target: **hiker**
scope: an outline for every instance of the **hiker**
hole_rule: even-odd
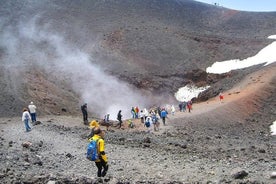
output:
[[[136,115],[134,107],[131,108],[132,119],[136,118]]]
[[[178,106],[179,107],[179,111],[182,112],[183,106],[182,107],[182,102],[180,102]]]
[[[140,112],[140,116],[141,122],[143,125],[145,121],[145,115],[142,109]]]
[[[160,115],[161,113],[162,122],[163,120],[163,124],[165,127],[165,123],[167,116],[168,113],[167,112],[164,107],[163,110],[162,108]]]
[[[99,128],[99,125],[98,121],[94,120],[92,120],[89,125],[89,127],[91,130],[90,134],[86,137],[89,139],[92,138],[94,136],[94,132],[96,128]]]
[[[81,110],[83,115],[83,121],[86,126],[88,123],[88,116],[87,107],[87,103],[86,103],[81,106]]]
[[[219,97],[221,104],[223,102],[224,96],[222,93],[219,93]]]
[[[132,120],[130,118],[128,121],[128,127],[130,128],[134,128],[134,124]]]
[[[97,126],[94,130],[94,135],[90,140],[90,141],[94,140],[98,140],[97,143],[97,148],[99,155],[99,159],[96,160],[95,163],[98,170],[97,172],[97,176],[100,177],[104,177],[106,174],[108,170],[108,161],[107,157],[105,153],[105,147],[104,136],[104,132],[98,127]]]
[[[175,112],[175,108],[173,104],[171,107],[171,112],[174,117]]]
[[[30,105],[28,107],[31,117],[32,124],[34,122],[36,122],[36,107],[33,102],[30,102]]]
[[[104,117],[104,118],[100,124],[103,126],[106,126],[106,130],[109,131],[109,127],[111,126],[109,119],[110,114],[106,114]]]
[[[183,101],[182,104],[182,112],[186,112],[187,104],[187,102]]]
[[[29,125],[29,120],[31,120],[31,116],[27,108],[23,108],[22,121],[23,121],[25,125],[26,131],[27,132],[31,131],[31,127]]]
[[[154,127],[154,131],[159,131],[159,126],[160,124],[157,117],[155,113],[152,113],[151,118],[152,116],[152,122]]]
[[[106,114],[104,117],[104,121],[107,123],[109,123],[109,118],[110,114]]]
[[[139,111],[139,109],[137,105],[135,108],[135,118],[138,119]]]
[[[117,126],[119,126],[119,130],[121,128],[122,122],[122,116],[121,111],[120,109],[117,115],[117,119],[119,122]]]
[[[192,101],[188,101],[187,104],[188,111],[190,114],[192,107]]]
[[[143,113],[144,111],[145,120],[149,115],[149,113],[147,109],[145,107]]]
[[[152,132],[151,131],[151,126],[152,128],[151,124],[152,126],[152,120],[151,116],[148,116],[145,121],[145,122],[144,126],[148,129],[148,133]]]

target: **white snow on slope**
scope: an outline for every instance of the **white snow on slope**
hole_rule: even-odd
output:
[[[193,85],[188,85],[186,86],[181,88],[175,93],[175,97],[178,101],[182,102],[186,101],[186,102],[190,100],[195,97],[196,97],[203,91],[204,91],[210,87],[211,86],[203,87],[199,87],[199,88]]]
[[[216,62],[211,66],[206,69],[206,72],[209,73],[213,73],[220,74],[228,72],[232,70],[240,69],[256,65],[261,64],[269,65],[270,64],[276,62],[276,40],[269,45],[264,48],[260,51],[256,55],[243,60],[237,59],[229,60],[220,62]],[[276,39],[276,35],[272,35],[267,38],[271,39]]]

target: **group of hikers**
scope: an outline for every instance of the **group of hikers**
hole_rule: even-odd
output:
[[[96,146],[99,154],[98,158],[94,160],[97,168],[97,176],[100,177],[104,177],[106,174],[108,170],[108,163],[104,145],[105,145],[104,138],[104,133],[100,128],[99,122],[95,120],[93,120],[90,124],[91,132],[88,136],[88,140],[90,141],[89,146],[92,142],[96,142]],[[168,109],[164,108],[166,107],[160,108],[161,107],[150,109],[149,113],[145,107],[142,111],[141,109],[140,111],[138,107],[132,107],[131,110],[132,119],[141,119],[141,124],[142,122],[146,128],[147,126],[149,133],[150,131],[150,127],[154,126],[154,131],[158,131],[160,123],[159,124],[159,119],[162,119],[162,122],[165,127],[166,123],[166,119],[168,114]],[[188,112],[191,112],[192,106],[192,101],[187,101],[189,102],[181,102],[179,105],[179,111],[181,112],[185,112],[188,108]],[[121,128],[122,122],[122,117],[121,110],[118,111],[117,118],[118,122],[120,122],[116,125],[120,128]],[[173,105],[170,108],[172,116],[173,115],[175,114],[175,109]],[[103,122],[108,122],[109,120],[109,114],[105,116]],[[131,120],[129,120],[129,127],[130,125],[132,129],[133,128],[133,124]],[[223,99],[223,95],[221,93],[219,96],[220,101],[224,100]],[[84,117],[84,121],[87,120]],[[88,152],[87,150],[87,155],[89,155]]]
[[[31,103],[30,101],[30,105],[29,103],[28,108],[25,107],[24,109],[23,107],[22,120],[24,123],[26,131],[27,132],[31,131],[31,128],[29,124],[30,120],[32,123],[36,122],[36,108],[37,108],[32,101]]]
[[[105,152],[105,143],[104,139],[105,133],[100,127],[100,123],[96,120],[92,120],[89,125],[91,129],[90,133],[87,137],[90,145],[94,145],[91,143],[95,143],[96,150],[98,156],[93,160],[97,168],[97,177],[104,177],[108,170],[108,160],[107,156]],[[159,120],[162,120],[163,125],[166,126],[166,119],[169,113],[168,112],[170,109],[172,117],[175,113],[175,108],[173,104],[168,108],[162,107],[153,108],[148,111],[145,107],[142,111],[137,106],[131,108],[131,115],[132,119],[140,119],[142,124],[148,129],[148,132],[151,132],[151,128],[153,127],[155,131],[159,131],[160,124]],[[36,122],[36,107],[32,101],[28,106],[28,108],[23,108],[22,120],[24,123],[26,131],[27,132],[31,131],[31,127],[29,126],[29,122]],[[187,102],[183,102],[179,103],[179,111],[184,113],[187,109],[191,113],[192,105],[192,100]],[[81,109],[83,117],[83,121],[85,125],[88,125],[88,117],[87,102],[81,106]],[[106,114],[101,122],[101,125],[108,127],[111,125],[109,118],[111,114]],[[117,116],[118,123],[115,127],[121,128],[123,122],[122,119],[122,110],[119,110]],[[130,128],[134,128],[134,125],[131,119],[128,122]],[[219,96],[220,101],[222,102],[224,98],[222,93],[220,93]],[[90,155],[87,150],[87,159]]]
[[[182,112],[187,112],[185,111],[191,112],[192,108],[192,101],[190,100],[191,101],[186,101],[188,102],[184,101],[179,103],[179,111]]]
[[[106,114],[103,119],[100,124],[100,122],[96,120],[92,120],[89,125],[89,127],[91,130],[90,134],[87,137],[89,143],[87,147],[87,158],[92,161],[94,161],[97,168],[97,176],[100,177],[104,177],[106,174],[108,170],[108,160],[107,156],[105,152],[105,143],[104,138],[105,134],[104,131],[99,127],[104,123],[108,123],[109,121],[109,114]],[[149,133],[153,125],[155,131],[158,131],[160,123],[159,124],[159,119],[163,119],[162,120],[164,127],[166,124],[166,120],[168,113],[168,111],[164,108],[159,108],[161,107],[151,109],[149,112],[146,108],[137,112],[133,111],[134,107],[131,110],[132,116],[133,114],[132,119],[140,119],[146,128],[147,126]],[[123,122],[122,119],[122,110],[119,110],[117,115],[117,119],[118,123],[115,127],[121,128]],[[93,144],[98,155],[96,158],[93,158],[93,155],[91,150],[93,150]],[[84,123],[87,121],[87,116],[86,112],[83,117]],[[128,124],[133,125],[131,120],[130,119]],[[87,109],[87,104],[85,104],[86,106],[86,111]],[[137,106],[136,109],[140,109]],[[80,109],[83,111],[83,108]]]
[[[145,108],[141,110],[140,110],[138,106],[131,108],[131,117],[132,119],[127,120],[129,128],[134,128],[135,126],[133,122],[133,119],[140,119],[142,124],[149,129],[151,129],[151,127],[154,127],[154,131],[158,131],[159,129],[160,124],[159,120],[162,120],[163,125],[165,126],[166,124],[166,119],[168,114],[169,108],[161,107],[163,108],[159,107],[151,108],[149,111]],[[112,122],[109,120],[110,114],[106,114],[103,119],[100,120],[100,125],[107,127],[107,131],[111,125],[113,125],[114,121]],[[86,103],[81,106],[81,110],[83,115],[83,124],[88,125],[87,107],[87,103]],[[121,129],[123,123],[123,119],[122,110],[119,110],[117,114],[117,124],[113,126]],[[170,108],[172,116],[175,112],[175,109],[173,105]]]

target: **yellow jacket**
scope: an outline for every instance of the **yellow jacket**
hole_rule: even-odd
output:
[[[96,134],[91,138],[90,137],[89,141],[96,140],[98,140],[97,145],[98,143],[97,147],[98,145],[98,151],[101,159],[105,161],[106,163],[108,160],[108,159],[105,153],[104,144],[105,144],[104,141],[100,135]],[[100,162],[101,160],[99,159],[94,162]]]

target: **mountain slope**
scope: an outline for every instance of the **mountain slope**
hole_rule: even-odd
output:
[[[138,91],[147,96],[154,94],[169,96],[164,102],[174,103],[173,95],[178,88],[190,83],[195,83],[199,85],[212,85],[213,89],[204,99],[211,97],[217,94],[220,89],[225,90],[231,87],[246,74],[258,69],[257,67],[240,72],[238,71],[231,75],[209,75],[205,73],[205,69],[216,61],[238,58],[244,58],[254,55],[262,48],[272,42],[265,37],[276,33],[276,13],[257,13],[236,11],[188,0],[155,0],[149,1],[145,0],[135,1],[128,0],[84,1],[59,1],[55,0],[35,1],[16,1],[1,1],[0,13],[1,27],[0,64],[4,69],[0,72],[2,88],[1,103],[4,107],[0,114],[2,116],[7,116],[19,113],[22,107],[27,105],[31,101],[35,101],[41,108],[41,114],[58,113],[77,113],[81,102],[86,101],[96,106],[91,110],[99,116],[107,111],[102,104],[114,104],[121,103],[110,99],[106,102],[108,96],[95,93],[93,98],[86,94],[96,91],[114,91],[118,90],[117,81],[107,84],[101,82],[107,75],[111,75]],[[118,95],[113,96],[117,99],[123,98],[133,105],[139,102],[129,100],[122,96],[123,92],[119,91]],[[34,78],[38,78],[36,74],[41,78],[41,82],[33,88]],[[92,71],[86,71],[88,61],[94,65]],[[96,84],[88,88],[88,83]],[[125,91],[131,91],[127,86]],[[41,100],[43,95],[46,100]],[[61,110],[66,108],[66,112]]]

